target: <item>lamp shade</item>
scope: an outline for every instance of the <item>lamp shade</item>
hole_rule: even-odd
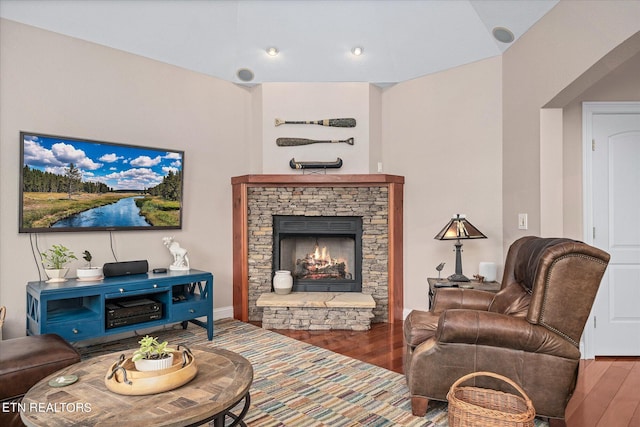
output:
[[[468,221],[464,215],[456,214],[438,234],[434,238],[438,240],[456,240],[455,247],[456,257],[455,272],[456,273],[448,277],[448,280],[453,281],[469,282],[468,278],[462,274],[462,262],[461,260],[462,244],[459,240],[466,239],[477,239],[488,238]]]
[[[488,238],[468,221],[464,215],[456,214],[456,216],[452,217],[448,223],[434,238],[438,240],[447,240],[470,239],[477,239]]]

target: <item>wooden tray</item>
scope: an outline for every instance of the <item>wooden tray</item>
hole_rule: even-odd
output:
[[[115,362],[111,365],[106,373],[104,381],[107,388],[113,392],[124,395],[145,395],[161,393],[177,388],[191,381],[197,375],[197,366],[193,354],[186,348],[182,351],[173,352],[173,365],[165,369],[154,371],[139,371],[135,368],[135,364],[131,361],[131,357],[125,358],[124,354],[120,356],[119,360]]]

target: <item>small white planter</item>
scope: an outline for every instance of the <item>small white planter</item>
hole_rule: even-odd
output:
[[[49,280],[47,280],[48,283],[52,283],[63,282],[67,280],[65,277],[69,269],[70,268],[54,269],[46,269],[45,267],[45,272]]]
[[[103,274],[102,267],[84,267],[77,269],[77,279],[81,281],[101,280],[103,278]]]
[[[138,371],[152,371],[164,369],[171,367],[173,364],[173,352],[168,357],[161,359],[144,359],[138,360],[134,362],[135,366]]]

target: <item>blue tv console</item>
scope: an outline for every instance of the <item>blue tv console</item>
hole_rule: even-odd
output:
[[[110,335],[138,329],[180,322],[184,329],[191,322],[207,329],[208,339],[213,340],[213,274],[192,269],[187,271],[171,271],[160,274],[150,273],[106,278],[99,281],[81,281],[73,278],[61,283],[48,283],[44,281],[36,281],[27,283],[27,334],[34,335],[49,333],[58,334],[68,341],[78,341]],[[111,309],[115,307],[125,307],[118,312]],[[206,322],[196,319],[206,316]],[[135,306],[142,307],[139,311]]]

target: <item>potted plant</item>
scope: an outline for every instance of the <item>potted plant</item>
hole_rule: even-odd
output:
[[[99,280],[103,278],[102,267],[91,267],[92,255],[88,250],[83,251],[83,259],[89,264],[84,267],[79,267],[77,270],[77,278],[82,281]]]
[[[168,368],[172,366],[173,362],[173,355],[174,349],[169,347],[167,340],[160,343],[156,337],[145,335],[138,343],[140,344],[140,348],[134,352],[132,359],[138,371],[150,371]]]
[[[77,259],[74,253],[63,245],[51,245],[53,246],[46,251],[41,253],[41,259],[46,273],[49,278],[48,282],[61,282],[66,281],[65,277],[68,271],[68,268],[64,266],[72,260]]]

